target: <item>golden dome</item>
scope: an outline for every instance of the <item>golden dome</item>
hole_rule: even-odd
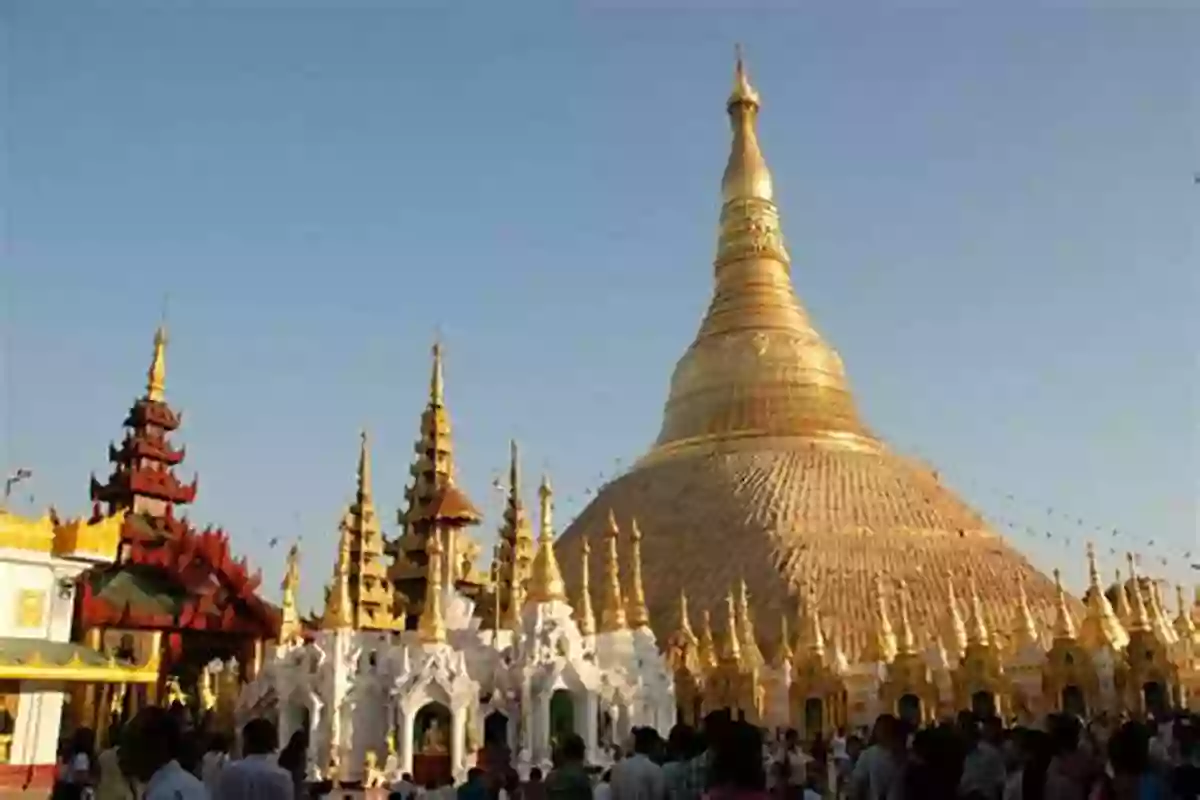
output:
[[[814,581],[819,608],[852,656],[861,653],[875,633],[876,615],[870,599],[876,573],[907,583],[911,624],[923,641],[948,626],[946,573],[974,575],[987,628],[1007,633],[1021,622],[1014,584],[1022,578],[1035,617],[1054,619],[1056,587],[999,537],[926,466],[891,452],[861,421],[838,353],[821,337],[795,295],[770,174],[758,144],[756,122],[760,101],[739,58],[728,110],[733,130],[731,154],[724,174],[713,298],[696,338],[675,367],[659,436],[652,449],[628,472],[604,487],[558,541],[566,580],[576,586],[584,536],[603,537],[610,517],[637,519],[644,537],[641,543],[651,624],[661,641],[679,626],[676,598],[685,590],[697,610],[719,615],[727,587],[744,577],[752,588],[756,635],[765,643],[777,640],[780,614],[792,614],[807,582]]]

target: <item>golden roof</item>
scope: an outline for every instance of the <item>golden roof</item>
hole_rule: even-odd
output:
[[[870,584],[876,571],[909,586],[911,623],[917,631],[941,631],[947,624],[945,574],[970,570],[975,575],[983,626],[1008,630],[1015,613],[1014,581],[1023,577],[1032,613],[1049,619],[1055,610],[1055,586],[1009,546],[929,468],[893,452],[860,419],[840,357],[816,329],[794,291],[771,178],[757,137],[756,122],[761,103],[739,59],[728,107],[733,141],[724,176],[712,300],[695,338],[674,369],[659,435],[651,450],[629,471],[604,487],[558,541],[566,581],[575,587],[583,536],[604,536],[610,510],[621,519],[637,518],[641,529],[648,607],[655,634],[664,638],[679,625],[676,599],[685,588],[697,611],[720,612],[726,588],[743,576],[752,585],[757,637],[764,644],[778,639],[777,617],[793,607],[805,579],[818,582],[821,614],[834,622],[851,657],[860,653],[878,632]]]

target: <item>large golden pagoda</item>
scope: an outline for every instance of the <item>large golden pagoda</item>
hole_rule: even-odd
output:
[[[723,618],[727,588],[744,578],[752,588],[753,618],[758,639],[774,651],[781,614],[793,614],[803,584],[811,580],[824,621],[853,658],[867,653],[878,636],[879,620],[871,599],[877,573],[905,586],[910,623],[924,642],[937,635],[949,641],[947,574],[973,574],[984,626],[1003,637],[1021,624],[1016,587],[1023,584],[1033,615],[1047,621],[1055,617],[1056,587],[1004,541],[927,466],[893,451],[861,420],[839,356],[817,330],[795,295],[771,176],[759,145],[756,124],[761,102],[739,58],[727,108],[732,127],[732,148],[723,178],[713,297],[696,338],[675,367],[658,440],[630,471],[603,487],[560,539],[560,559],[569,584],[576,587],[584,540],[603,541],[610,517],[639,520],[649,616],[660,642],[679,628],[678,599],[684,591],[697,612]],[[602,548],[595,548],[592,574],[603,574]]]

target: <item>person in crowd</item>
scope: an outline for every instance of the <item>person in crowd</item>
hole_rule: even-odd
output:
[[[903,768],[906,735],[898,718],[888,713],[877,718],[872,735],[872,744],[862,752],[850,777],[848,792],[849,800],[890,800],[901,797],[903,782]]]
[[[808,782],[808,768],[813,759],[802,750],[798,732],[794,729],[788,728],[784,734],[781,749],[774,765],[777,783],[782,797],[791,798],[801,795]]]
[[[653,754],[657,748],[658,738],[657,733],[651,728],[640,727],[633,730],[633,754],[613,766],[611,780],[613,800],[662,800],[665,796],[665,785],[662,768],[653,761]]]
[[[545,784],[542,770],[537,766],[530,768],[528,779],[522,789],[523,800],[545,800]]]
[[[585,768],[586,748],[583,738],[576,734],[570,734],[565,736],[559,747],[559,764],[552,769],[545,781],[545,789],[547,800],[592,800],[592,782]]]
[[[221,772],[212,795],[213,800],[294,800],[295,791],[291,774],[276,762],[274,755],[278,747],[278,734],[274,723],[265,719],[252,719],[242,729],[242,746],[243,758],[226,766]]]
[[[175,716],[158,706],[149,706],[140,710],[126,727],[118,754],[122,771],[143,784],[142,800],[209,800],[209,794],[201,781],[181,766],[177,758],[183,747],[183,733]]]
[[[485,774],[483,770],[477,767],[472,767],[468,772],[465,782],[458,788],[456,794],[457,800],[489,800],[489,793],[485,778]],[[512,784],[519,786],[519,781],[515,781],[506,780],[506,788]],[[510,798],[510,800],[516,800],[516,798]]]
[[[663,765],[663,777],[667,800],[696,800],[703,788],[703,774],[698,775],[692,763],[697,755],[697,744],[698,738],[695,731],[685,723],[677,723],[669,733],[667,743],[667,763]]]
[[[308,771],[308,759],[309,737],[307,730],[302,728],[291,735],[288,742],[281,751],[277,760],[278,765],[290,775],[296,800],[302,800],[306,794]]]
[[[994,716],[985,720],[981,727],[973,718],[962,727],[962,740],[966,748],[958,791],[961,796],[967,798],[977,796],[982,800],[999,800],[1003,792],[1006,778],[1005,758],[999,744],[1003,729],[1000,719]]]
[[[498,800],[521,800],[521,783],[519,775],[515,770],[505,772],[503,778],[503,782],[497,794]],[[470,779],[468,775],[468,784]]]
[[[758,729],[745,723],[732,723],[716,743],[714,748],[708,789],[704,796],[706,800],[766,800],[769,796],[766,790],[766,775],[760,756],[763,737]]]
[[[97,757],[97,775],[95,792],[96,800],[135,800],[138,795],[132,779],[122,771],[119,753],[122,733],[120,726],[115,725],[110,729],[108,739],[110,746],[102,751]]]
[[[209,736],[205,752],[201,759],[200,766],[200,778],[211,794],[215,792],[219,777],[230,760],[229,753],[230,745],[228,737],[220,733],[214,733]]]
[[[612,774],[610,769],[604,770],[593,790],[593,800],[611,800],[612,794],[611,780]]]
[[[1175,763],[1171,768],[1169,777],[1172,792],[1178,800],[1200,800],[1200,719],[1195,715],[1183,717],[1177,722],[1174,737],[1177,749]]]
[[[389,800],[416,800],[420,792],[420,788],[415,782],[411,773],[405,772],[400,777],[390,788]],[[282,767],[283,755],[281,752],[280,761]],[[399,798],[394,796],[398,794]]]
[[[95,745],[95,735],[92,729],[85,727],[77,729],[62,749],[59,769],[53,793],[54,800],[76,800],[93,791],[96,776]]]
[[[1111,779],[1099,782],[1091,795],[1106,800],[1168,800],[1169,796],[1165,781],[1151,769],[1149,746],[1151,737],[1143,726],[1135,722],[1125,722],[1109,740],[1108,751]]]

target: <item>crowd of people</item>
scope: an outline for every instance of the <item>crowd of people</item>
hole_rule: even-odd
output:
[[[1200,716],[1183,714],[1157,721],[1111,720],[1101,716],[1086,723],[1071,715],[1053,715],[1038,727],[1006,727],[996,718],[962,714],[956,720],[913,730],[891,715],[880,716],[869,735],[839,732],[804,743],[793,729],[768,738],[760,728],[718,713],[709,715],[699,729],[677,724],[665,741],[651,728],[634,729],[628,752],[616,752],[611,766],[601,769],[587,763],[583,738],[570,734],[561,740],[548,775],[534,768],[523,781],[511,766],[472,769],[460,785],[438,780],[419,787],[408,773],[385,791],[389,800],[943,800],[1200,800]],[[63,751],[53,800],[296,800],[348,793],[344,788],[306,782],[307,737],[298,733],[281,749],[273,722],[253,719],[241,730],[239,758],[232,758],[227,737],[199,733],[175,710],[149,706],[112,736],[113,745],[96,755],[93,731],[78,729]]]

